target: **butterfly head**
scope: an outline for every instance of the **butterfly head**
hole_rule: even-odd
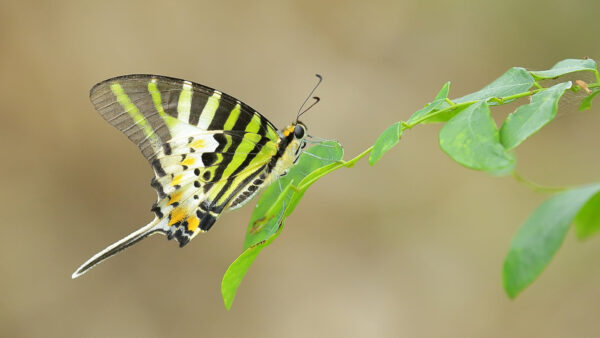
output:
[[[305,139],[307,136],[307,128],[305,124],[299,121],[295,121],[289,125],[281,131],[283,138],[282,150],[287,155],[283,156],[291,160],[290,164],[292,163],[296,163],[306,145]]]
[[[298,140],[300,141],[304,139],[306,135],[307,128],[305,124],[299,121],[295,121],[286,128],[284,129],[283,133],[284,135],[290,142],[294,140]]]

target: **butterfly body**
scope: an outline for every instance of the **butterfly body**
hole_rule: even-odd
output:
[[[157,193],[158,199],[151,209],[155,215],[154,220],[144,227],[106,248],[88,260],[71,277],[76,278],[100,262],[150,235],[157,233],[165,234],[170,239],[176,239],[182,248],[199,233],[210,229],[224,210],[240,208],[265,187],[287,172],[298,159],[305,145],[306,126],[297,120],[282,130],[278,130],[263,116],[237,99],[209,87],[174,78],[152,75],[127,75],[106,80],[93,87],[90,93],[91,101],[104,119],[128,136],[140,149],[153,168],[155,176],[150,183]]]

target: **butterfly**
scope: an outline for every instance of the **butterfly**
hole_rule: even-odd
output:
[[[174,239],[183,247],[198,234],[209,230],[223,211],[237,209],[245,204],[262,189],[286,174],[298,160],[307,142],[307,126],[297,119],[308,109],[298,113],[296,120],[280,131],[261,114],[239,100],[215,89],[189,81],[164,76],[136,74],[112,78],[96,84],[90,91],[90,101],[105,120],[118,129],[137,145],[152,167],[155,175],[150,184],[156,191],[159,197],[150,210],[156,215],[150,223],[104,249],[89,259],[73,273],[72,278],[77,278],[97,264],[149,236],[158,233],[166,235],[169,240]]]

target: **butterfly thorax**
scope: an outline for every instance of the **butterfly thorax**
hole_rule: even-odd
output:
[[[264,170],[252,184],[247,187],[233,198],[229,206],[230,210],[236,209],[244,205],[248,202],[262,189],[268,186],[282,176],[286,175],[291,167],[297,162],[305,145],[304,137],[306,128],[304,124],[299,123],[293,123],[284,129],[277,132],[280,138],[278,144],[278,149],[277,153],[271,160]]]
[[[294,123],[281,131],[277,131],[280,136],[279,150],[277,155],[272,160],[270,164],[273,180],[285,175],[288,171],[298,160],[305,142],[303,137],[297,137],[294,132],[296,127],[301,125]],[[301,126],[305,129],[304,125]]]

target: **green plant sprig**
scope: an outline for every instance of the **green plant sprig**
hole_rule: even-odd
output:
[[[574,92],[584,89],[590,94],[583,99],[579,110],[590,109],[593,98],[600,92],[600,76],[595,62],[590,59],[568,59],[559,62],[550,69],[543,71],[531,71],[518,67],[512,68],[481,90],[452,100],[448,96],[451,82],[446,83],[430,103],[416,112],[406,121],[399,121],[391,125],[379,136],[374,145],[348,161],[343,161],[343,151],[340,144],[333,141],[323,142],[307,150],[289,173],[267,188],[257,203],[247,230],[243,253],[232,263],[223,277],[221,289],[226,308],[230,309],[238,287],[249,268],[260,251],[272,243],[282,231],[286,217],[291,214],[309,187],[322,177],[341,168],[350,168],[368,154],[370,165],[375,165],[390,149],[397,145],[404,131],[425,123],[445,123],[438,136],[442,150],[456,162],[468,168],[486,172],[495,176],[511,174],[516,181],[538,192],[557,193],[537,208],[517,233],[512,242],[504,264],[503,273],[504,288],[509,296],[513,298],[536,279],[547,265],[562,243],[571,223],[575,223],[576,234],[583,239],[600,230],[600,184],[593,184],[581,187],[550,187],[539,185],[524,178],[515,171],[516,160],[512,151],[525,140],[555,118],[559,100],[568,88]],[[530,102],[520,106],[507,117],[499,130],[491,116],[490,108],[518,100],[530,96]],[[593,72],[596,82],[585,84],[586,88],[567,80],[546,88],[539,82],[548,79],[555,79],[576,72]]]

